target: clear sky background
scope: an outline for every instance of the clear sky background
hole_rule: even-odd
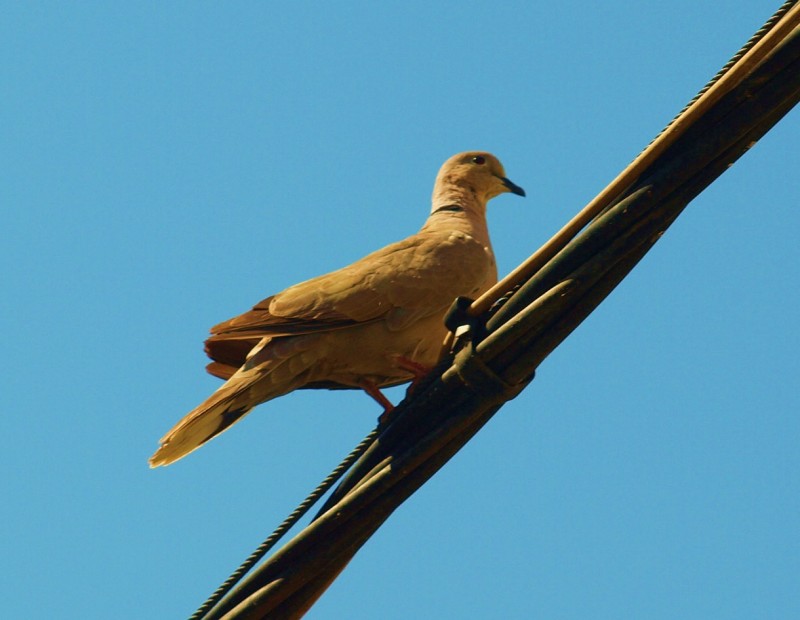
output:
[[[0,596],[4,618],[167,619],[187,617],[373,426],[379,409],[361,392],[304,391],[266,404],[226,434],[172,467],[150,471],[146,461],[163,433],[219,384],[204,372],[202,342],[209,326],[296,282],[329,271],[417,230],[427,215],[433,178],[444,159],[464,149],[495,152],[529,197],[502,196],[490,204],[490,225],[501,273],[508,272],[543,243],[613,178],[779,6],[778,0],[579,3],[462,2],[218,3],[202,2],[4,3],[0,25],[0,169],[3,361],[0,461],[2,471]],[[800,116],[795,109],[690,207],[624,283],[539,369],[536,380],[434,478],[391,517],[307,616],[311,618],[800,618],[800,424],[798,311],[800,275]]]

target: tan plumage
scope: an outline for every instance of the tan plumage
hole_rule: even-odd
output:
[[[205,349],[212,361],[208,372],[227,380],[216,392],[186,416],[161,439],[161,446],[149,460],[152,467],[173,463],[232,425],[258,404],[303,387],[377,388],[411,380],[408,361],[425,368],[434,365],[446,332],[442,317],[457,296],[478,296],[498,280],[485,218],[487,200],[507,191],[524,195],[524,191],[508,180],[498,159],[485,152],[468,152],[455,155],[443,165],[436,179],[430,216],[418,233],[373,253],[340,270],[297,284],[257,304],[252,310],[213,327]]]

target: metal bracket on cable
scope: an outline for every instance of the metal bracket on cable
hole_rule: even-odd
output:
[[[451,380],[457,380],[478,397],[499,403],[506,402],[516,397],[527,385],[533,376],[526,380],[516,384],[508,383],[504,377],[487,364],[476,349],[476,343],[468,341],[457,353],[450,368],[442,375],[442,381],[446,383]]]

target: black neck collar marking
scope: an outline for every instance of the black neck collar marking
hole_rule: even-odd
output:
[[[445,211],[454,212],[463,212],[464,210],[462,206],[456,205],[447,205],[438,208],[432,212],[433,214]]]

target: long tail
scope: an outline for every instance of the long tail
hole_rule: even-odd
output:
[[[269,347],[269,339],[265,339],[253,352],[247,362],[204,402],[186,415],[160,441],[160,448],[148,459],[151,467],[168,465],[184,457],[227,429],[242,418],[256,405],[289,392],[302,385],[303,370],[286,355],[285,347],[277,347],[279,355],[275,355],[275,347]]]
[[[170,464],[182,458],[231,426],[249,412],[255,404],[238,403],[243,400],[242,395],[249,389],[250,385],[228,385],[234,381],[234,376],[209,398],[179,421],[160,441],[160,447],[149,459],[150,468]]]

